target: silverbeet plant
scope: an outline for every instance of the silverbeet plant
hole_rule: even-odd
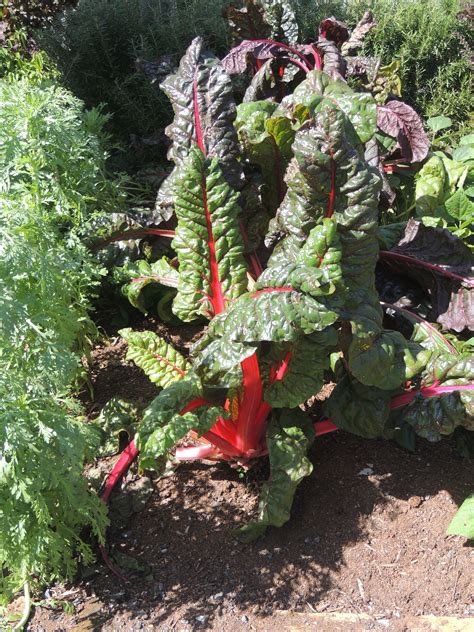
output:
[[[131,281],[173,288],[173,314],[183,322],[208,322],[187,358],[154,333],[122,330],[131,358],[162,390],[145,410],[134,438],[120,459],[106,485],[104,497],[107,501],[116,481],[138,454],[141,469],[160,469],[172,449],[178,459],[212,459],[244,464],[268,453],[272,475],[263,490],[257,520],[240,529],[240,537],[248,542],[262,534],[268,525],[281,526],[288,520],[296,486],[313,468],[306,455],[315,435],[339,427],[366,437],[387,437],[409,445],[415,433],[434,441],[460,427],[474,430],[474,366],[471,358],[458,352],[438,328],[419,315],[395,305],[382,304],[375,288],[375,265],[406,266],[424,279],[433,313],[453,316],[442,321],[448,329],[453,318],[461,329],[472,325],[472,280],[468,249],[439,229],[423,227],[419,222],[378,230],[379,205],[384,185],[384,147],[391,145],[391,155],[412,163],[426,158],[429,146],[420,119],[410,107],[395,99],[380,105],[369,92],[356,92],[346,83],[347,56],[359,47],[364,33],[374,26],[368,13],[351,36],[333,19],[324,21],[315,43],[298,45],[287,3],[246,2],[243,10],[229,9],[235,46],[222,61],[204,50],[201,38],[194,39],[177,70],[160,84],[173,105],[174,119],[165,132],[171,140],[169,156],[175,167],[160,189],[151,221],[155,234],[171,234],[175,258],[140,264],[148,273]],[[337,383],[326,403],[327,420],[315,424],[301,408],[329,379]],[[457,253],[458,272],[451,271],[451,263],[426,254],[439,231]],[[409,336],[383,327],[384,310],[407,321]],[[236,107],[232,75],[239,75],[238,87],[247,82],[242,102]],[[263,38],[244,39],[250,21]],[[175,448],[177,443],[191,433],[195,445]],[[175,217],[175,231],[157,228]],[[282,42],[272,39],[279,32]]]

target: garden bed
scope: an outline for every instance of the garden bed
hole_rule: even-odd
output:
[[[173,476],[156,480],[154,492],[144,510],[134,515],[127,527],[109,533],[109,546],[140,561],[147,568],[123,585],[103,564],[72,586],[53,588],[47,595],[75,602],[76,614],[37,608],[29,630],[82,630],[210,629],[221,630],[280,629],[287,621],[281,610],[307,614],[339,612],[371,615],[377,623],[373,629],[396,629],[406,615],[472,615],[472,571],[473,548],[460,537],[447,537],[444,533],[457,507],[471,491],[473,463],[461,458],[448,440],[434,445],[420,439],[415,455],[384,441],[369,441],[341,432],[317,438],[311,451],[314,473],[304,480],[297,493],[290,522],[250,545],[240,545],[230,532],[256,512],[259,484],[267,475],[264,462],[246,476],[225,464],[183,463]],[[144,403],[154,395],[154,388],[140,370],[124,360],[125,343],[112,336],[107,344],[94,350],[91,372],[95,398],[87,403],[89,410],[100,409],[113,394],[125,397],[139,393]],[[168,329],[174,343],[185,347],[197,331],[180,329],[179,339]],[[315,625],[304,618],[292,622],[293,627]],[[132,471],[120,495],[138,478]],[[337,622],[327,623],[322,630],[342,629]]]

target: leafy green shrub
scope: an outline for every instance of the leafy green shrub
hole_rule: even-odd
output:
[[[42,85],[11,79],[0,81],[0,285],[0,539],[0,592],[5,600],[26,581],[47,581],[73,572],[76,564],[73,551],[78,550],[86,561],[92,553],[81,537],[82,528],[89,525],[99,538],[103,538],[106,516],[102,503],[89,491],[82,473],[84,461],[91,456],[98,439],[94,431],[81,420],[82,409],[71,397],[71,384],[81,370],[80,355],[89,348],[95,329],[89,317],[91,291],[99,282],[101,271],[78,237],[89,219],[104,211],[121,207],[123,198],[116,184],[106,179],[104,166],[106,157],[100,138],[106,118],[97,111],[84,113],[82,104],[67,91],[51,84]]]
[[[165,126],[171,115],[171,110],[167,101],[136,66],[136,58],[154,59],[165,54],[171,55],[177,63],[188,43],[198,33],[203,33],[214,48],[223,52],[226,46],[226,31],[221,11],[227,0],[189,0],[150,2],[143,0],[80,0],[77,8],[56,19],[52,28],[38,36],[39,41],[61,70],[66,85],[89,106],[95,106],[103,102],[113,114],[112,124],[115,135],[129,143],[131,133],[140,137],[147,137]]]

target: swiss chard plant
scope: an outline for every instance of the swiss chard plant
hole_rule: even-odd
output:
[[[121,271],[140,270],[127,287],[136,305],[146,306],[141,292],[153,285],[165,291],[176,319],[203,324],[203,333],[186,358],[154,332],[121,331],[128,344],[128,355],[162,390],[143,413],[135,438],[121,457],[105,488],[106,500],[118,478],[138,455],[141,469],[159,469],[172,449],[177,459],[216,459],[244,465],[268,453],[272,475],[263,491],[257,520],[239,530],[242,539],[249,540],[261,535],[269,525],[281,526],[287,521],[297,484],[312,471],[307,453],[314,436],[339,427],[366,437],[388,437],[410,446],[416,433],[434,441],[460,427],[474,429],[474,365],[421,313],[381,300],[376,290],[376,266],[410,270],[421,281],[427,307],[444,327],[459,331],[472,325],[472,272],[468,249],[438,228],[423,227],[419,222],[379,228],[379,206],[391,192],[384,173],[393,165],[424,160],[430,145],[416,112],[389,93],[384,99],[348,86],[347,71],[366,73],[368,61],[355,56],[364,34],[375,25],[368,13],[352,34],[333,18],[322,22],[316,41],[300,44],[289,3],[246,1],[243,9],[229,8],[234,47],[222,61],[204,50],[201,38],[194,39],[178,68],[160,84],[172,103],[175,118],[165,131],[171,142],[168,156],[174,168],[159,190],[156,208],[101,242],[110,249],[129,238],[173,238],[166,258],[131,263]],[[302,407],[328,381],[336,384],[326,403],[327,418],[315,424]],[[385,329],[384,316],[396,314],[405,327]],[[439,251],[436,244],[439,237],[449,242]],[[145,252],[139,242],[134,252]]]

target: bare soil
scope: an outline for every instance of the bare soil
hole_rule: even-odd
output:
[[[460,457],[448,440],[434,445],[420,440],[414,455],[388,442],[366,440],[341,432],[316,439],[311,454],[315,472],[298,489],[290,522],[280,529],[271,529],[259,542],[243,546],[232,536],[232,530],[255,515],[259,488],[267,473],[264,460],[246,475],[224,464],[189,463],[181,465],[173,475],[153,481],[154,490],[144,509],[134,515],[126,526],[112,527],[108,536],[111,552],[126,553],[146,567],[123,584],[102,563],[71,585],[52,587],[46,596],[73,602],[76,612],[70,616],[61,609],[37,608],[28,628],[33,631],[146,630],[266,630],[297,629],[340,630],[329,623],[316,625],[310,618],[313,613],[337,612],[370,614],[374,622],[344,629],[407,630],[402,617],[421,614],[474,616],[474,548],[462,538],[444,535],[458,505],[473,491],[474,463]],[[141,371],[124,360],[125,344],[115,337],[93,351],[91,370],[94,400],[85,399],[90,413],[98,412],[114,394],[147,402],[157,393]],[[191,328],[184,333],[180,327],[180,337],[168,328],[165,332],[174,343],[186,348],[198,331]],[[133,492],[139,477],[132,471],[117,494],[123,496]]]

